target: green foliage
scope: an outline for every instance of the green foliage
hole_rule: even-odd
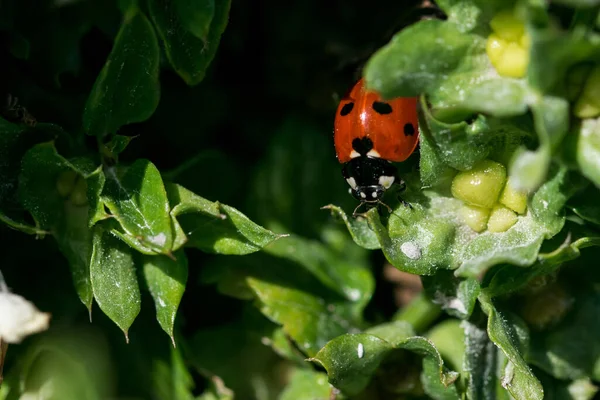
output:
[[[1,70],[8,101],[0,110],[0,265],[8,288],[52,315],[50,330],[1,350],[0,371],[4,371],[0,400],[52,394],[59,399],[142,398],[190,400],[473,399],[592,399],[600,381],[599,299],[600,193],[600,119],[596,73],[600,60],[600,1],[528,1],[439,0],[434,7],[422,1],[347,2],[338,7],[311,0],[287,9],[273,1],[253,3],[224,0],[113,0],[47,1],[21,0],[0,2]],[[360,75],[385,98],[419,97],[420,150],[397,167],[408,188],[402,194],[410,208],[388,193],[386,205],[352,217],[355,204],[340,173],[331,138],[336,101]],[[485,217],[496,208],[507,177],[519,212],[505,211],[517,221],[501,233],[481,218],[477,233],[463,220],[465,202],[474,203]],[[490,53],[490,33],[498,37],[519,30],[519,52]],[[410,274],[419,276],[423,290],[412,293]],[[521,78],[502,76],[525,65]],[[390,271],[403,272],[398,285]]]

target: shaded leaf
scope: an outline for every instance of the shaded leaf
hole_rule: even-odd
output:
[[[321,372],[314,371],[311,369],[304,369],[298,368],[293,373],[288,384],[283,392],[281,393],[280,400],[330,400],[330,395],[331,389],[327,379],[327,375]]]
[[[143,272],[146,283],[155,303],[157,320],[162,328],[171,338],[174,345],[175,343],[173,328],[177,311],[186,286],[188,272],[187,257],[183,251],[174,253],[175,260],[164,255],[150,256],[145,255],[141,257],[142,262]]]
[[[90,268],[91,281],[94,297],[100,308],[124,333],[128,341],[128,331],[140,310],[141,298],[132,255],[132,250],[121,241],[105,230],[100,226],[96,226],[93,231],[93,250]]]
[[[106,180],[102,194],[102,200],[123,229],[123,234],[132,239],[127,243],[144,253],[158,253],[169,254],[172,248],[173,236],[169,203],[160,173],[150,161],[139,158],[136,162],[123,171],[111,166],[105,170]],[[141,246],[135,246],[138,241]]]
[[[83,115],[83,126],[87,134],[99,137],[115,134],[119,128],[126,124],[145,121],[152,115],[158,104],[160,98],[158,77],[159,63],[159,50],[158,41],[151,24],[145,16],[136,7],[132,7],[124,14],[124,19],[108,59],[98,77],[88,98]]]
[[[153,361],[152,368],[153,388],[158,398],[178,400],[194,400],[193,390],[195,385],[193,377],[187,367],[181,351],[176,348],[172,348],[170,358],[166,360],[158,358]],[[156,256],[160,258],[165,256]],[[217,396],[214,400],[218,400]]]
[[[597,367],[600,357],[600,344],[597,339],[597,333],[600,328],[598,319],[594,317],[600,312],[600,297],[594,290],[580,284],[573,308],[563,320],[559,326],[552,330],[541,333],[533,337],[530,358],[531,363],[541,368],[558,379],[567,379],[571,380],[589,377],[597,381],[600,377],[600,372]]]
[[[79,297],[85,306],[90,310],[92,303],[92,290],[90,280],[90,262],[92,250],[92,238],[88,226],[88,193],[86,189],[86,177],[93,176],[95,172],[93,168],[75,160],[67,160],[58,154],[53,143],[45,143],[34,146],[27,152],[22,161],[22,170],[19,181],[19,196],[24,207],[29,211],[40,226],[52,232],[56,239],[59,247],[68,260],[75,288]]]
[[[211,23],[215,13],[215,0],[203,0],[199,1],[183,0],[175,0],[175,6],[178,12],[177,15],[181,21],[181,23],[186,29],[197,37],[206,42],[209,33],[211,28]]]
[[[202,81],[208,67],[215,55],[219,44],[221,35],[225,29],[228,21],[231,0],[214,0],[214,14],[204,40],[196,36],[192,31],[187,29],[192,22],[192,16],[196,21],[198,15],[205,15],[199,4],[194,3],[194,10],[199,10],[199,14],[188,15],[185,21],[181,19],[183,0],[148,0],[150,15],[164,46],[167,57],[172,67],[188,85],[196,85]]]

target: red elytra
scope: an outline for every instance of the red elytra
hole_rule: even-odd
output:
[[[398,98],[388,101],[383,100],[376,92],[366,90],[364,83],[364,78],[361,78],[341,101],[337,109],[334,125],[334,140],[337,157],[340,163],[345,163],[360,155],[353,148],[354,139],[369,138],[372,142],[373,147],[368,156],[374,158],[379,158],[394,162],[400,162],[406,160],[414,151],[418,144],[419,136],[417,109],[418,97]]]

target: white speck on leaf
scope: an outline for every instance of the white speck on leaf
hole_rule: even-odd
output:
[[[160,233],[157,235],[148,237],[148,240],[152,243],[156,245],[161,247],[165,245],[166,241],[166,234],[164,233]]]
[[[160,297],[157,298],[159,304],[161,307],[165,307],[166,305],[166,304],[162,298]]]
[[[547,201],[543,200],[542,199],[542,204],[545,210],[546,208],[547,210],[549,203]]]
[[[463,302],[458,298],[452,298],[448,303],[448,307],[456,310],[463,314],[467,314],[467,311],[465,306]]]
[[[347,291],[348,296],[350,300],[355,301],[359,300],[360,298],[360,291],[357,289],[352,289]]]
[[[358,358],[362,358],[364,355],[364,347],[362,343],[359,343],[357,347],[357,350]]]
[[[413,242],[409,241],[402,244],[400,248],[404,255],[409,258],[413,260],[418,259],[421,257],[421,251],[419,247]]]

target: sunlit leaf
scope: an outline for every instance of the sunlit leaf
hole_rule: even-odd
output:
[[[110,233],[105,231],[101,226],[96,226],[93,231],[93,250],[90,268],[91,283],[94,297],[100,308],[124,333],[128,341],[128,330],[140,311],[141,297],[136,274],[134,268],[134,263],[132,255],[132,249]]]
[[[175,340],[173,333],[173,328],[178,307],[184,292],[187,280],[188,270],[186,255],[182,250],[173,254],[174,259],[164,255],[150,256],[142,256],[142,267],[145,280],[155,303],[157,319],[162,328],[171,338],[174,344]]]

